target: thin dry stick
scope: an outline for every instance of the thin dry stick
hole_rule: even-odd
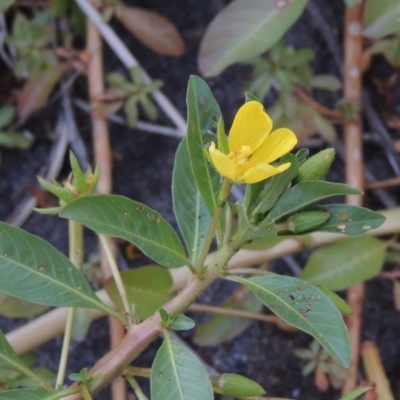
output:
[[[89,19],[97,28],[105,40],[128,69],[138,66],[138,63],[126,46],[110,27],[102,19],[99,13],[93,7],[88,0],[75,0],[76,2]],[[186,129],[186,122],[179,112],[162,92],[158,90],[151,93],[156,102],[167,115],[180,131],[182,136],[184,136]],[[144,83],[148,83],[152,80],[147,73],[141,68],[142,78]]]
[[[367,341],[362,344],[361,351],[363,362],[364,367],[368,380],[374,384],[377,395],[379,400],[394,400],[394,397],[390,387],[390,383],[389,382],[382,364],[378,348],[374,342],[370,341]]]
[[[91,108],[91,113],[93,144],[96,165],[100,167],[100,175],[97,189],[99,193],[106,194],[111,193],[112,187],[112,177],[111,154],[107,121],[102,113],[97,100],[104,92],[104,82],[101,38],[95,26],[90,22],[87,23],[87,50],[90,57],[88,64],[88,79]],[[113,318],[109,318],[110,339],[112,348],[118,345],[122,340],[125,334],[125,330],[123,326]],[[125,382],[122,378],[118,378],[113,382],[111,387],[113,399],[123,400],[127,400],[127,395]],[[105,278],[109,278],[112,274],[104,248],[100,246],[101,263]],[[115,255],[115,246],[111,240],[110,243],[111,252]]]
[[[393,178],[385,180],[372,182],[367,183],[365,187],[368,190],[380,189],[384,188],[388,188],[394,186],[399,186],[400,184],[400,177],[395,177],[397,178]]]
[[[293,90],[301,100],[310,105],[317,111],[321,114],[326,116],[329,117],[337,119],[340,121],[344,120],[343,119],[343,115],[338,111],[330,109],[321,104],[314,99],[310,94],[306,93],[303,89],[296,85],[293,85],[292,88]]]
[[[361,0],[353,7],[346,7],[344,41],[344,100],[358,107],[362,104],[361,60],[362,49],[361,24],[364,5]],[[364,284],[360,283],[349,288],[347,294],[347,301],[354,313],[346,318],[349,333],[351,348],[351,362],[347,378],[342,388],[342,393],[348,393],[356,387],[358,369],[361,325],[361,321],[364,292]],[[362,125],[360,113],[355,113],[354,117],[350,120],[345,121],[344,126],[346,161],[346,182],[351,186],[359,188],[363,188],[364,184],[364,176],[362,150]],[[347,196],[345,201],[349,204],[360,206],[362,205],[362,198],[357,196]]]
[[[211,306],[202,304],[192,304],[188,309],[188,311],[194,312],[215,314],[236,317],[253,320],[274,324],[280,327],[289,328],[292,328],[278,317],[274,315],[266,315],[258,313],[250,312],[244,310],[236,309],[232,309],[220,307]]]

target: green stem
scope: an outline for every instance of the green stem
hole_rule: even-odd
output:
[[[75,394],[80,393],[80,387],[76,386],[73,386],[61,391],[58,391],[53,395],[46,397],[46,400],[58,400],[63,398],[67,396]]]
[[[81,390],[81,394],[82,394],[84,400],[93,400],[92,395],[90,393],[88,388],[86,384],[82,383],[80,386]]]
[[[125,287],[122,280],[119,269],[117,265],[113,254],[108,241],[105,235],[100,234],[99,237],[102,244],[104,248],[116,285],[118,291],[125,309],[126,314],[128,317],[128,322],[131,327],[133,324],[131,313],[131,308],[126,291]]]
[[[136,396],[138,400],[148,400],[148,399],[144,394],[134,377],[131,375],[125,375],[125,377],[128,382],[131,386],[134,391]]]
[[[68,220],[69,246],[69,257],[71,261],[80,272],[82,270],[83,262],[83,226],[79,223],[72,220]],[[74,308],[70,308],[68,312],[67,322],[66,324],[63,342],[60,360],[56,382],[56,388],[62,386],[64,382],[68,359],[69,350],[72,334],[73,323],[75,311]]]
[[[228,276],[241,274],[256,275],[267,275],[274,274],[269,271],[262,270],[254,268],[240,268],[230,271],[226,271],[226,275]]]
[[[225,178],[222,185],[218,198],[217,203],[209,229],[205,239],[203,247],[197,264],[196,269],[201,277],[204,272],[204,267],[205,261],[207,256],[218,225],[221,214],[228,199],[232,183],[229,179]]]
[[[146,378],[150,378],[151,374],[151,368],[137,367],[127,367],[124,371],[124,375],[130,375],[142,377]]]
[[[75,309],[71,307],[68,311],[68,314],[65,329],[61,354],[59,365],[56,382],[56,389],[62,386],[64,382],[67,365],[70,345],[72,334],[73,325],[75,313]]]
[[[42,380],[42,378],[37,375],[30,369],[19,363],[20,364],[15,365],[15,370],[19,371],[36,382],[44,389],[52,391],[55,389],[48,383]]]
[[[228,204],[227,208],[225,224],[225,230],[222,243],[225,244],[230,240],[232,232],[232,228],[233,224],[232,225],[233,219],[233,215],[232,208],[230,204]]]

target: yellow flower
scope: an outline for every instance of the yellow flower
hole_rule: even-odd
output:
[[[251,101],[244,104],[238,111],[234,119],[228,138],[229,152],[227,155],[216,149],[214,141],[209,148],[210,157],[215,167],[220,174],[235,182],[248,184],[255,183],[287,170],[290,166],[289,162],[276,167],[270,164],[291,151],[297,142],[297,138],[293,132],[286,128],[280,128],[271,133],[273,124],[271,119],[263,110],[262,104],[256,101]]]

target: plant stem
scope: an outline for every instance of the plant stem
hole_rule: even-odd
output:
[[[363,40],[361,36],[361,30],[364,5],[364,1],[360,1],[352,7],[346,6],[344,33],[344,99],[347,101],[356,105],[361,109],[362,99],[362,78],[361,61]],[[348,327],[351,350],[351,361],[347,377],[342,387],[342,395],[351,392],[356,386],[358,372],[360,341],[362,310],[365,288],[363,283],[359,283],[349,288],[347,292],[346,300],[353,311],[352,315],[346,317],[346,322]],[[345,120],[344,127],[344,136],[346,148],[346,183],[354,187],[363,189],[364,183],[364,174],[362,150],[362,121],[360,113],[358,111],[351,120]],[[362,197],[358,196],[346,196],[346,202],[351,205],[362,206]]]
[[[226,274],[229,275],[245,274],[252,275],[266,275],[273,274],[272,272],[263,270],[258,268],[237,268],[237,269],[230,271],[226,271]]]
[[[58,388],[62,386],[64,382],[67,365],[69,352],[69,348],[71,340],[72,334],[73,325],[75,313],[75,309],[73,308],[68,309],[68,313],[63,340],[62,351],[61,349],[61,354],[55,387]]]
[[[369,382],[373,383],[378,399],[390,400],[394,400],[393,394],[390,388],[390,384],[388,380],[384,369],[382,363],[378,349],[375,343],[371,341],[367,341],[362,344],[361,348],[361,352],[364,368]]]
[[[298,253],[306,249],[314,249],[346,239],[345,235],[341,234],[321,232],[316,232],[305,236],[309,238],[307,241],[296,239],[292,237],[289,239],[282,239],[282,242],[270,248],[263,250],[241,250],[231,258],[228,264],[228,271],[263,263],[268,262],[292,254]],[[63,333],[67,316],[66,308],[57,308],[29,322],[25,325],[6,334],[6,338],[15,350],[17,354],[22,354],[31,350],[43,344],[57,336]],[[400,208],[381,211],[386,219],[382,226],[366,233],[367,236],[392,235],[400,232]],[[173,281],[171,291],[175,292],[180,290],[187,285],[188,279],[188,268],[184,267],[170,270]],[[104,290],[96,291],[96,294],[106,306],[103,310],[89,309],[89,319],[94,320],[99,318],[106,314],[114,316],[106,307],[112,305],[111,301]],[[206,259],[210,260],[214,259],[215,253],[210,253]],[[122,316],[116,313],[115,317],[119,320],[124,321]],[[47,330],[43,332],[43,326],[48,326]]]
[[[134,377],[131,375],[125,375],[126,380],[128,381],[135,393],[138,400],[148,400],[148,399],[144,394]]]
[[[48,390],[54,390],[54,388],[48,383],[44,381],[41,377],[37,375],[29,368],[21,364],[16,365],[16,369],[39,384],[41,388]]]
[[[86,384],[82,383],[80,386],[81,390],[81,394],[82,394],[84,400],[93,400],[93,399],[90,393]]]
[[[200,313],[209,313],[213,314],[229,316],[242,318],[275,324],[279,326],[284,325],[290,326],[285,323],[278,317],[274,315],[266,315],[247,311],[238,309],[218,307],[200,304],[192,304],[188,309],[188,311]],[[294,330],[298,330],[295,327]]]
[[[230,190],[232,183],[229,179],[224,178],[223,184],[222,184],[218,198],[217,203],[209,229],[197,264],[195,269],[200,273],[200,277],[204,273],[205,261],[207,256],[219,222],[221,214],[225,206],[227,200],[229,196]]]
[[[153,316],[147,319],[130,331],[128,331],[122,342],[118,346],[103,357],[89,372],[93,379],[92,392],[96,393],[109,384],[116,377],[121,375],[128,364],[144,350],[151,341],[161,333],[160,329],[160,316],[157,311]],[[183,313],[212,282],[215,281],[224,270],[229,260],[234,255],[247,232],[243,230],[233,238],[231,243],[223,245],[210,262],[210,267],[205,270],[202,279],[195,277],[181,291],[163,307],[170,315],[177,315]],[[70,396],[63,400],[75,400],[80,397]]]
[[[151,374],[151,368],[135,367],[127,367],[125,370],[124,375],[132,375],[146,378],[150,378]]]
[[[79,223],[72,220],[68,220],[69,246],[69,257],[71,261],[80,272],[82,270],[83,260],[83,226]],[[72,331],[75,311],[73,307],[68,310],[68,315],[64,335],[62,348],[56,383],[56,388],[62,386],[64,382],[68,359],[69,349],[72,335]]]
[[[131,316],[130,318],[131,310],[130,305],[124,285],[121,277],[120,272],[116,263],[110,247],[107,239],[105,235],[100,234],[99,237],[102,244],[106,253],[110,266],[116,285],[118,291],[124,306],[125,311],[128,316],[128,321],[131,326],[134,325]]]
[[[97,192],[104,194],[110,194],[112,191],[112,156],[110,142],[108,125],[105,114],[102,110],[102,106],[99,102],[100,97],[104,94],[105,90],[104,85],[103,52],[103,43],[97,27],[88,18],[87,23],[87,52],[90,56],[87,68],[87,77],[90,102],[90,113],[92,126],[93,148],[95,161],[100,170],[99,180],[97,186]],[[125,334],[125,321],[121,323],[113,318],[109,318],[109,326],[110,344],[112,348],[121,341]],[[127,400],[126,385],[124,379],[117,379],[112,382],[111,389],[111,398],[115,400]],[[104,251],[100,245],[100,258],[104,279],[110,278],[112,273]],[[115,256],[115,243],[111,240],[110,244],[111,248],[111,253]]]

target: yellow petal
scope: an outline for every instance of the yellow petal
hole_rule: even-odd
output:
[[[266,163],[268,164],[276,160],[291,151],[297,143],[297,138],[293,132],[289,129],[285,128],[280,128],[271,133],[263,142],[257,150],[252,155],[248,165],[250,169],[260,163]]]
[[[236,152],[240,150],[242,146],[246,145],[251,147],[253,151],[257,148],[268,135],[272,128],[272,121],[268,115],[263,110],[263,105],[256,101],[251,101],[244,104],[238,111],[234,119],[229,135],[229,148],[230,152]]]
[[[242,178],[245,183],[250,184],[259,182],[279,173],[283,172],[289,168],[291,164],[287,163],[280,165],[277,167],[264,163],[262,163],[248,170],[244,173]]]
[[[235,175],[235,166],[232,160],[226,155],[221,152],[215,148],[215,144],[216,143],[212,142],[209,148],[209,153],[212,161],[215,167],[220,174],[234,181]]]

